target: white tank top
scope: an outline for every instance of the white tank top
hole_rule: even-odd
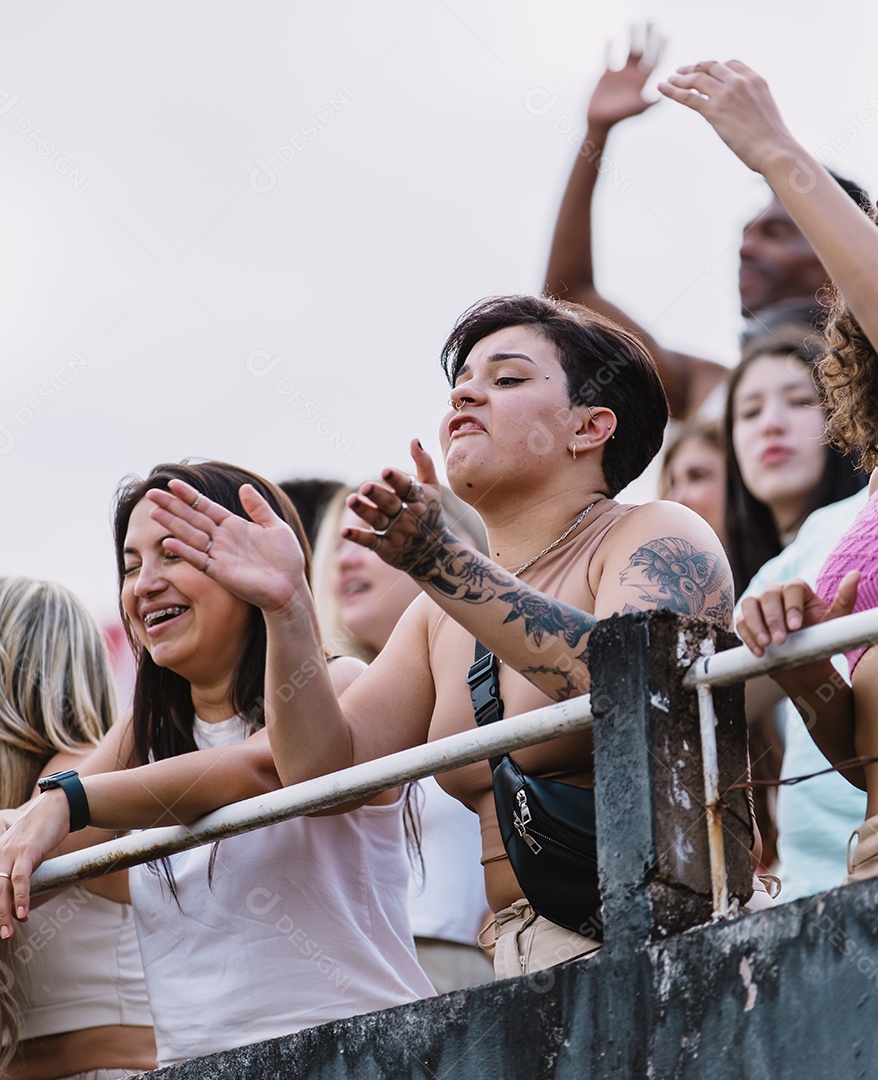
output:
[[[69,888],[32,910],[29,920],[18,927],[2,956],[0,976],[5,984],[12,979],[10,988],[22,1014],[21,1039],[43,1037],[86,1028],[109,1025],[153,1026],[130,905],[100,897],[80,885]]]
[[[344,815],[293,819],[220,842],[209,887],[208,868],[212,846],[197,848],[171,857],[179,906],[162,878],[148,865],[130,870],[131,893],[155,1026],[160,1067],[324,1023],[408,1002],[435,992],[417,961],[405,907],[409,868],[403,840],[402,799],[389,806],[366,806]],[[241,717],[213,724],[195,720],[194,736],[199,749],[242,742],[247,733]]]

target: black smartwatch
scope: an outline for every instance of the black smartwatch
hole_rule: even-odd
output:
[[[70,832],[81,830],[90,824],[91,818],[86,793],[78,774],[75,770],[67,770],[38,779],[38,786],[41,794],[56,788],[62,789],[68,801],[70,816]]]

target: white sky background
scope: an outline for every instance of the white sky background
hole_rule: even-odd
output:
[[[6,4],[0,46],[0,146],[3,160],[0,267],[0,481],[3,501],[0,571],[56,579],[73,588],[105,619],[115,610],[114,564],[108,522],[112,494],[121,476],[186,456],[223,458],[277,479],[311,474],[365,480],[387,464],[407,465],[410,437],[438,453],[436,432],[448,396],[437,362],[438,348],[458,313],[486,293],[541,290],[553,222],[576,149],[568,130],[583,125],[587,94],[602,69],[606,39],[623,42],[628,24],[651,13],[645,3],[380,0],[376,3],[170,2]],[[729,362],[735,357],[737,246],[740,225],[766,200],[762,183],[739,164],[698,116],[667,101],[615,131],[608,153],[624,182],[606,184],[599,199],[596,259],[600,286],[666,342]],[[679,0],[658,8],[668,43],[660,68],[662,76],[683,62],[738,56],[766,75],[794,132],[813,150],[840,142],[833,166],[878,190],[878,123],[851,139],[837,134],[850,116],[878,117],[875,6],[864,2],[741,2],[719,7]],[[288,399],[297,390],[309,410],[329,417],[327,436]],[[304,146],[285,165],[275,153],[297,133]],[[535,88],[554,104],[541,116],[525,106]]]

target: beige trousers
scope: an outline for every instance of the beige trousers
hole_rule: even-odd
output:
[[[495,944],[494,963],[495,979],[502,979],[537,972],[574,959],[579,959],[597,953],[602,943],[563,928],[536,914],[527,900],[521,899],[495,914]]]

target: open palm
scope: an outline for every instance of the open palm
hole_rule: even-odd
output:
[[[587,120],[591,126],[609,127],[629,117],[642,113],[656,103],[644,97],[644,88],[657,63],[661,45],[653,31],[648,29],[643,46],[637,46],[632,42],[625,64],[621,69],[616,70],[608,67],[599,79],[590,99]]]

